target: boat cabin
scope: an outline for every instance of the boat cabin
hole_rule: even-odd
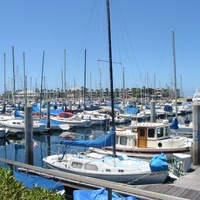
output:
[[[116,145],[119,146],[124,146],[134,148],[134,147],[141,148],[155,148],[155,142],[158,148],[163,146],[162,140],[165,140],[170,138],[170,126],[169,124],[159,123],[153,123],[149,122],[151,123],[136,123],[135,125],[131,125],[131,129],[129,130],[117,130],[116,133]]]

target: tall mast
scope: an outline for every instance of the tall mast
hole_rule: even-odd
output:
[[[173,51],[173,55],[174,69],[174,83],[175,97],[175,116],[177,119],[177,87],[176,72],[176,61],[175,48],[175,44],[174,31],[172,31],[172,40],[173,44],[172,42]]]
[[[124,68],[123,69],[123,108],[124,106],[123,110],[125,107],[125,81]]]
[[[111,34],[110,17],[110,4],[109,0],[106,0],[107,4],[107,15],[108,31],[108,41],[109,57],[110,79],[110,83],[111,99],[111,107],[112,117],[111,115],[112,119],[112,125],[115,131],[115,127],[114,112],[114,103],[113,86],[113,76],[112,59],[112,53],[111,38]],[[115,139],[115,135],[114,133],[113,142],[113,155],[115,158],[116,154]]]
[[[85,50],[84,63],[84,86],[83,91],[84,95],[83,93],[84,103],[84,107],[85,109],[85,104],[86,90],[86,48]]]
[[[15,97],[15,68],[14,55],[14,47],[12,47],[12,51],[13,65],[13,94],[14,106],[16,106]]]
[[[4,104],[6,104],[6,55],[4,52]]]
[[[24,75],[24,92],[25,104],[25,108],[27,105],[27,79],[25,71],[25,52],[23,52],[23,61]]]
[[[65,96],[65,103],[66,101],[66,96],[67,98],[66,91],[66,49],[64,49],[64,88],[65,94],[64,92]]]
[[[43,91],[43,75],[44,65],[44,61],[45,51],[43,51],[43,55],[42,64],[42,70],[41,81],[41,85],[40,98],[40,119],[41,117],[41,112],[42,100],[43,96],[42,91],[43,93],[42,89]]]

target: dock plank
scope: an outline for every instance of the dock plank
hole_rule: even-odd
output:
[[[174,182],[174,183],[169,184],[165,184],[147,185],[138,185],[137,188],[162,194],[164,194],[179,197],[188,199],[193,200],[199,200],[200,198],[200,170],[199,166],[196,166],[195,170],[183,176],[179,179]]]

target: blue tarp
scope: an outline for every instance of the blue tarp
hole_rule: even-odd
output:
[[[113,129],[111,129],[109,134],[100,138],[99,138],[95,140],[64,140],[59,143],[61,144],[73,146],[88,147],[94,147],[98,148],[102,147],[111,146],[113,145],[113,137],[115,137],[115,130]]]
[[[50,125],[58,125],[62,124],[62,122],[54,121],[55,120],[50,120]],[[47,120],[45,119],[41,120],[39,120],[40,123],[47,124]]]
[[[62,109],[50,109],[50,115],[57,115],[65,111]],[[46,110],[45,112],[42,113],[47,114]]]
[[[125,112],[128,114],[135,114],[140,113],[140,112],[139,108],[131,106],[128,106],[125,108]]]
[[[108,198],[108,191],[104,188],[96,190],[74,190],[73,195],[73,199],[76,200],[107,200]],[[136,200],[138,199],[132,196],[130,196],[123,198],[121,198],[116,195],[113,194],[112,199],[113,200]]]
[[[14,116],[15,117],[25,118],[24,117],[24,115],[20,114],[16,108],[15,107]]]
[[[34,188],[35,186],[40,187],[47,188],[45,189],[51,190],[55,190],[60,191],[64,190],[64,186],[59,183],[54,181],[50,179],[44,178],[39,176],[27,174],[18,172],[14,172],[14,176],[16,177],[17,181],[22,183],[28,188]]]
[[[164,107],[164,111],[168,112],[172,112],[172,106],[170,105],[165,105]]]
[[[170,129],[177,130],[179,128],[178,125],[178,119],[176,117],[172,122],[171,126],[170,124]]]
[[[150,164],[151,171],[163,171],[168,170],[168,165],[166,155],[165,157],[164,153],[160,153],[162,154],[156,155],[151,159]]]
[[[37,105],[33,105],[32,107],[32,111],[36,113],[40,113],[40,110]]]
[[[4,104],[3,108],[0,112],[1,114],[5,114],[6,110],[6,105]]]

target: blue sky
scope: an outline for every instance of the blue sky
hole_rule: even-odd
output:
[[[23,51],[25,54],[25,71],[28,81],[28,89],[41,88],[42,61],[43,51],[45,51],[44,67],[45,85],[45,89],[52,89],[63,88],[62,73],[64,70],[64,49],[66,49],[66,88],[80,87],[84,85],[84,53],[86,48],[86,68],[87,80],[86,87],[95,90],[100,88],[100,67],[102,72],[102,88],[109,88],[109,67],[107,62],[99,62],[98,60],[108,61],[107,34],[106,0],[5,0],[7,1],[0,0],[0,65],[1,69],[0,80],[0,93],[4,92],[4,52],[6,56],[6,86],[8,90],[13,90],[13,70],[12,47],[14,47],[14,53],[16,89],[23,89],[24,72],[23,67]],[[200,23],[199,0],[110,0],[111,8],[112,47],[113,61],[117,63],[113,65],[114,88],[123,88],[122,73],[124,68],[125,80],[125,88],[140,87],[146,86],[159,88],[168,86],[173,87],[174,69],[172,47],[172,31],[174,31],[175,37],[177,87],[183,90],[184,96],[192,96],[197,88],[200,87]]]

